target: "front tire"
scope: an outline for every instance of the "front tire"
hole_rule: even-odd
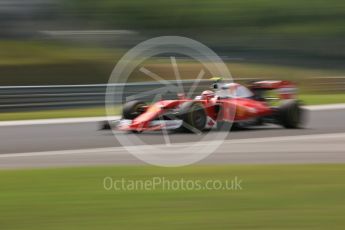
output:
[[[206,112],[202,104],[197,102],[186,102],[181,105],[181,106],[178,113],[178,118],[182,120],[183,122],[182,127],[181,125],[180,131],[193,132],[201,131],[204,130],[205,126],[206,126],[207,118]]]
[[[122,118],[125,119],[133,120],[134,119],[146,111],[145,110],[146,103],[141,101],[136,101],[136,100],[134,101],[130,101],[124,104],[122,114]]]

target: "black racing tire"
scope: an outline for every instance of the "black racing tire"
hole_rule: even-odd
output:
[[[302,108],[301,109],[301,104],[298,100],[292,99],[288,99],[290,100],[285,100],[282,105],[278,108],[278,116],[277,118],[279,123],[284,127],[289,129],[293,129],[300,128],[303,123],[304,119],[304,112]]]
[[[123,119],[127,119],[132,120],[139,116],[140,114],[144,113],[144,106],[146,106],[146,104],[145,102],[134,100],[136,101],[130,101],[124,104],[122,113],[122,117]]]
[[[179,110],[177,114],[177,118],[182,120],[184,124],[180,127],[178,131],[190,132],[203,131],[205,128],[207,120],[207,115],[205,110],[202,104],[198,102],[197,102],[189,101],[191,102],[186,102],[181,105]]]

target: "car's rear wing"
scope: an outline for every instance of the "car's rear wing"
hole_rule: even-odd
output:
[[[291,99],[296,97],[297,92],[297,88],[296,86],[293,82],[281,80],[267,80],[263,81],[257,81],[251,82],[248,87],[252,90],[256,97],[260,98],[264,98],[264,92],[272,90],[276,91],[279,96],[280,99]]]

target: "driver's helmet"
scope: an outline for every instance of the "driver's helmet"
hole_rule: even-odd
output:
[[[203,99],[209,99],[214,97],[215,95],[216,94],[212,91],[210,90],[206,90],[202,92],[201,97]]]
[[[226,90],[228,95],[232,97],[236,97],[237,95],[237,90],[240,86],[240,84],[236,83],[227,83],[229,84],[224,84],[221,89],[224,90]]]

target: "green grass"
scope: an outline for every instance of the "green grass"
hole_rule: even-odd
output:
[[[345,94],[304,94],[300,96],[300,99],[307,105],[317,105],[328,104],[341,103],[345,103]]]
[[[82,84],[105,83],[107,82],[116,63],[123,54],[125,50],[117,48],[106,49],[98,47],[88,47],[80,45],[70,45],[62,43],[46,42],[10,41],[6,41],[0,40],[0,71],[2,74],[0,78],[0,85],[29,85],[62,84]],[[254,59],[245,60],[240,62],[228,62],[227,64],[234,78],[246,78],[254,77],[264,79],[284,79],[293,80],[297,82],[302,82],[310,77],[342,76],[345,72],[343,68],[328,68],[322,65],[325,61],[320,61],[311,66],[307,64],[311,61],[307,58],[300,61],[302,65],[295,65],[277,62],[278,59],[270,60],[262,63],[262,58]],[[176,79],[169,59],[153,58],[142,64],[147,68],[166,79]],[[195,79],[203,65],[199,63],[186,59],[179,59],[177,64],[180,72],[183,79]],[[136,69],[130,76],[129,81],[142,81],[153,80]],[[205,78],[213,76],[206,70]],[[309,84],[300,84],[307,89]]]
[[[10,112],[0,113],[0,121],[13,120],[20,120],[41,119],[62,118],[88,117],[105,116],[105,109],[102,107],[96,107],[94,108],[90,108],[70,109],[48,110],[41,111],[19,112]]]
[[[45,229],[77,229],[164,229],[168,230],[177,229],[298,229],[344,229],[345,223],[345,201],[344,197],[345,189],[345,165],[279,165],[277,166],[197,166],[178,168],[161,168],[144,166],[54,169],[24,170],[16,170],[0,171],[0,223],[1,229],[11,230],[18,229],[36,230]],[[167,180],[179,179],[204,181],[209,180],[230,180],[237,176],[242,182],[242,190],[233,191],[219,190],[208,191],[204,190],[197,191],[167,190],[163,191],[161,186],[149,191],[106,191],[103,187],[103,179],[108,176],[115,179],[138,180],[150,180],[154,177],[163,177]]]
[[[122,54],[121,50],[116,48],[108,49],[100,47],[88,46],[72,43],[72,44],[53,42],[10,40],[0,40],[0,72],[2,73],[0,79],[0,85],[34,85],[57,84],[82,84],[105,83],[110,75],[111,71],[119,58]]]
[[[67,63],[71,62],[94,61],[103,61],[112,58],[117,57],[110,51],[106,49],[91,47],[87,47],[72,45],[68,45],[64,43],[44,42],[30,41],[8,40],[0,40],[0,50],[2,51],[0,57],[0,66],[10,66],[12,65],[17,66],[19,65],[24,66],[42,64]]]

